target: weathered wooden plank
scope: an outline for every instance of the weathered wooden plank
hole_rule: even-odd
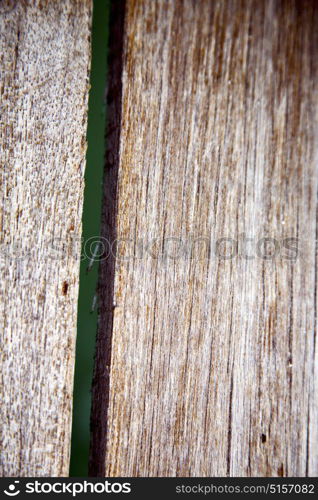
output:
[[[1,402],[0,473],[6,476],[57,476],[68,475],[74,356],[83,188],[86,144],[85,140],[90,49],[91,0],[70,0],[59,2],[34,0],[27,2],[2,1],[0,12],[0,91],[1,95],[0,148],[1,177],[0,192],[0,241],[1,245],[0,262]]]
[[[112,263],[108,258],[102,266],[101,315],[94,386],[92,474],[116,476],[312,476],[318,474],[317,433],[317,355],[316,344],[317,300],[316,223],[317,203],[317,2],[274,0],[186,0],[126,1],[123,59],[117,226],[118,247],[112,308],[110,302],[112,290],[105,277],[107,268],[111,275]],[[106,179],[116,179],[116,141],[111,133]],[[104,218],[106,236],[114,199],[106,182]],[[120,99],[120,82],[116,93],[113,89],[110,99]],[[157,238],[148,251],[140,247]]]

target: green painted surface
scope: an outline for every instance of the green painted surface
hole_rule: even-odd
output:
[[[97,307],[93,310],[98,274],[98,261],[94,262],[88,272],[89,257],[94,248],[93,238],[97,240],[100,233],[100,223],[104,153],[105,111],[105,90],[107,63],[109,0],[94,0],[92,38],[91,91],[90,89],[87,138],[88,143],[83,218],[83,242],[91,241],[85,245],[85,253],[83,250],[80,273],[80,285],[78,307],[78,322],[74,388],[72,442],[70,476],[82,477],[88,475],[89,435],[89,426],[91,403],[91,390],[95,344],[97,325]]]

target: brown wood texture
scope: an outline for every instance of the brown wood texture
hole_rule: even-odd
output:
[[[120,123],[120,139],[118,147],[118,127],[108,132],[109,144],[106,179],[113,183],[111,191],[105,186],[104,226],[109,226],[115,204],[115,187],[118,168],[116,236],[118,240],[116,261],[102,263],[101,310],[94,385],[92,474],[118,476],[313,476],[318,474],[317,429],[317,271],[316,248],[317,226],[317,62],[318,14],[316,1],[252,0],[130,0],[126,1],[122,77],[108,98],[117,114],[109,124]],[[114,291],[106,277],[107,270],[114,273]]]
[[[68,476],[71,421],[74,355],[75,347],[83,185],[86,146],[85,142],[90,49],[91,0],[75,0],[57,1],[41,0],[19,1],[3,0],[0,4],[0,265],[0,305],[1,365],[0,388],[1,407],[0,426],[0,475],[5,476]]]

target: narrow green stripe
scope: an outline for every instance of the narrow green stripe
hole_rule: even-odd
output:
[[[91,88],[89,98],[89,104],[87,138],[88,143],[83,216],[83,237],[84,243],[93,238],[97,239],[100,234],[100,223],[104,156],[105,112],[105,90],[107,67],[109,0],[94,0],[92,38]],[[92,252],[94,245],[90,249],[90,243],[86,243],[85,250],[86,257],[81,261],[79,297],[78,304],[78,321],[74,389],[72,441],[71,446],[71,459],[70,476],[75,477],[88,476],[88,463],[90,432],[91,388],[93,373],[93,364],[97,326],[97,307],[93,311],[98,275],[98,262],[94,262],[88,272],[89,258],[89,252]]]

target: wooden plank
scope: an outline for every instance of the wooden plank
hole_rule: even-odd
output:
[[[274,0],[156,0],[127,0],[125,15],[122,100],[119,81],[109,100],[121,100],[121,134],[119,147],[117,235],[118,243],[113,294],[105,272],[113,267],[110,258],[102,265],[101,314],[94,388],[92,474],[114,476],[314,476],[318,474],[317,433],[318,410],[316,329],[317,317],[317,263],[316,259],[317,211],[317,2]],[[116,141],[111,133],[106,179],[116,179]],[[106,184],[104,226],[115,202]]]
[[[1,95],[0,148],[1,177],[0,192],[0,241],[1,245],[0,264],[1,400],[0,473],[4,476],[64,476],[68,474],[77,304],[83,187],[86,145],[85,141],[90,50],[91,1],[69,0],[58,2],[34,0],[27,2],[2,1],[0,12],[0,89]]]

